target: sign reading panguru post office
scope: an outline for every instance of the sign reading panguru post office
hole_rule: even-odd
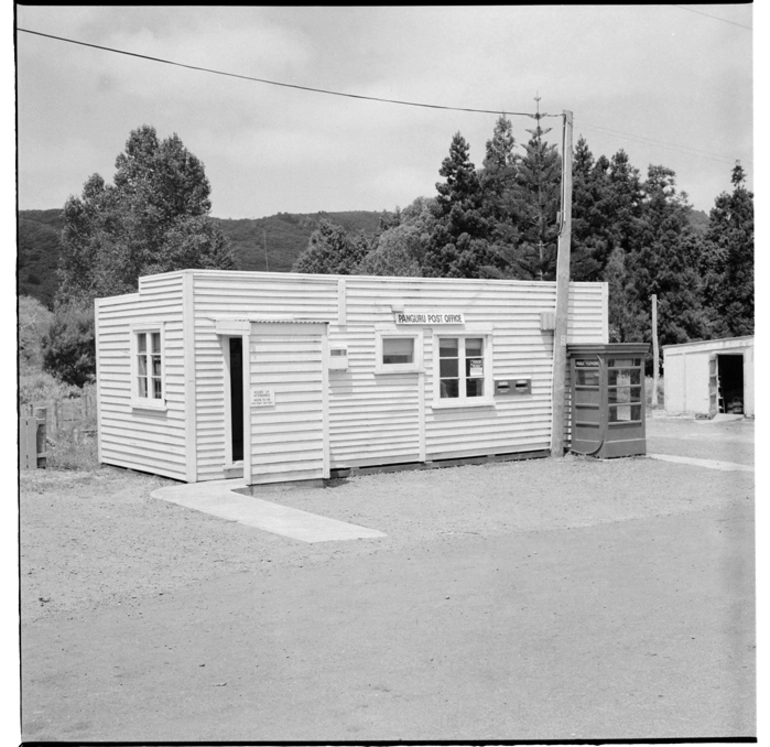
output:
[[[409,313],[395,312],[395,323],[403,325],[436,325],[465,324],[464,313],[449,312],[441,313]]]

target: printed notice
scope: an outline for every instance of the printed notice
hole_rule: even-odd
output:
[[[484,374],[483,367],[483,358],[472,358],[468,359],[469,367],[469,377],[474,378],[483,378]]]
[[[274,390],[266,389],[251,389],[251,405],[255,407],[267,407],[275,405],[275,395]]]

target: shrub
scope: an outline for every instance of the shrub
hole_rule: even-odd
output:
[[[653,379],[652,375],[645,377],[645,384],[646,402],[649,408],[653,409],[664,408],[664,380],[662,376],[659,377],[658,382],[657,402],[652,402]]]
[[[94,311],[92,304],[69,303],[58,306],[55,310],[55,315],[43,339],[43,368],[63,382],[74,386],[81,387],[95,379],[95,334]]]
[[[18,339],[19,347],[18,356],[19,370],[21,374],[40,370],[42,366],[42,339],[53,318],[52,312],[36,299],[29,296],[22,295],[18,299]]]
[[[82,390],[75,386],[64,382],[44,370],[20,374],[19,379],[18,399],[20,405],[39,403],[72,398],[80,396]]]

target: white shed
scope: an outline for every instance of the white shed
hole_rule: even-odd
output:
[[[243,476],[249,484],[327,478],[357,468],[429,463],[466,458],[549,454],[551,436],[555,283],[498,280],[441,279],[187,270],[140,278],[137,293],[96,300],[99,461],[192,482]],[[567,343],[606,343],[608,326],[606,283],[570,284]]]
[[[743,414],[750,417],[754,417],[754,336],[746,336],[663,346],[664,402],[666,412],[674,414],[680,413],[713,417],[721,413]]]

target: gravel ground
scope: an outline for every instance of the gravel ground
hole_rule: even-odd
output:
[[[407,740],[722,737],[756,735],[754,607],[754,473],[721,471],[641,457],[608,461],[571,457],[358,476],[325,488],[271,488],[260,494],[267,500],[384,531],[386,538],[306,544],[151,498],[168,480],[106,467],[90,473],[45,470],[22,475],[20,500],[23,739],[118,742]],[[648,451],[751,464],[754,423],[652,418],[648,423]]]
[[[358,476],[326,488],[267,488],[261,496],[268,500],[383,531],[388,537],[382,540],[306,544],[216,518],[149,497],[151,491],[172,481],[109,467],[89,473],[44,470],[22,474],[20,500],[20,570],[22,619],[25,624],[60,613],[78,614],[107,605],[138,606],[143,599],[234,573],[246,572],[270,575],[277,566],[323,563],[352,554],[371,554],[466,535],[486,535],[577,527],[687,512],[753,500],[753,473],[720,472],[640,458],[603,461],[572,455],[560,460],[543,459]],[[753,422],[744,420],[719,423],[659,418],[648,421],[648,451],[752,464],[753,457]]]

